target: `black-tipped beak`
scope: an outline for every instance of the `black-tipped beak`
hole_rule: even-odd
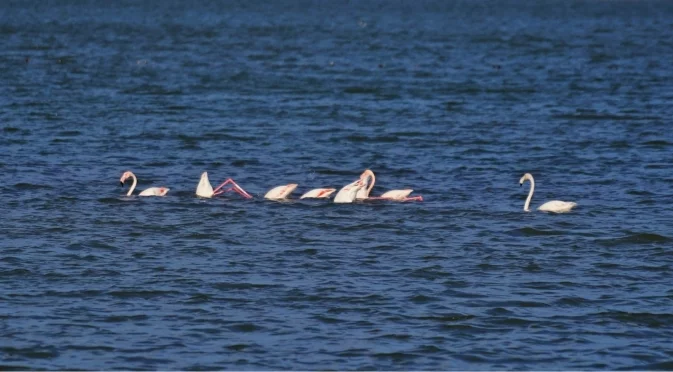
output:
[[[122,188],[124,186],[124,182],[120,182]]]
[[[520,186],[524,185],[522,184],[524,183],[520,183]]]

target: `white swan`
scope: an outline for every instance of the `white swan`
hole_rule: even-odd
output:
[[[413,191],[413,189],[390,190],[378,197],[370,197],[369,195],[375,183],[376,178],[373,171],[366,169],[361,175],[361,179],[365,186],[358,191],[357,195],[357,199],[361,200],[370,199],[379,199],[399,201],[423,201],[422,196],[408,197]]]
[[[253,197],[244,190],[234,181],[230,178],[225,181],[216,188],[214,190],[210,183],[207,172],[203,172],[198,183],[196,191],[196,195],[200,197],[209,198],[216,196],[228,191],[233,191],[238,193],[245,198],[250,199]],[[227,189],[223,189],[224,185],[225,186],[229,184],[233,184]]]
[[[152,187],[147,189],[146,189],[139,193],[139,196],[165,196],[170,189],[165,187]],[[131,177],[133,180],[132,186],[130,188],[126,196],[131,196],[137,184],[137,179],[135,175],[130,171],[125,171],[122,175],[120,179],[121,185],[123,188],[125,180]]]
[[[283,200],[287,199],[292,192],[297,188],[298,184],[288,184],[284,185],[278,186],[270,190],[265,194],[264,198],[272,200]],[[318,188],[309,191],[302,195],[299,199],[314,198],[328,198],[337,189],[331,188]]]
[[[537,210],[543,211],[559,213],[568,212],[578,204],[574,202],[568,202],[555,200],[544,203]],[[526,173],[521,177],[520,181],[520,185],[523,186],[523,181],[529,180],[531,185],[529,193],[524,206],[524,211],[530,211],[529,207],[534,191],[535,186],[535,182],[533,177],[530,173]]]
[[[337,194],[334,199],[334,203],[351,203],[356,200],[357,194],[359,190],[365,187],[365,183],[363,183],[362,179],[359,179],[343,187]]]

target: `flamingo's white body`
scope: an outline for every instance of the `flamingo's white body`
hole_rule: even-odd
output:
[[[366,185],[359,179],[345,186],[339,190],[334,199],[334,203],[351,203],[356,200],[358,191],[362,189]]]
[[[228,191],[233,191],[238,193],[244,197],[248,199],[253,197],[244,190],[234,181],[230,178],[225,181],[216,188],[214,190],[210,183],[207,172],[203,172],[198,183],[196,191],[196,195],[200,197],[209,198],[216,196]],[[229,184],[233,185],[227,189],[223,189],[224,185],[225,186]]]
[[[170,189],[165,187],[151,187],[144,190],[137,195],[141,196],[165,196]],[[131,196],[136,187],[137,183],[137,179],[135,175],[130,171],[125,171],[122,175],[120,179],[121,185],[123,186],[126,179],[130,178],[134,179],[132,185],[126,195],[127,196]]]
[[[278,200],[287,199],[288,196],[297,188],[298,184],[290,184],[278,186],[270,190],[266,193],[264,197],[265,199]]]
[[[287,199],[292,192],[298,187],[298,184],[288,184],[275,187],[267,192],[264,197],[271,200],[283,200]],[[302,195],[299,199],[314,198],[328,198],[337,189],[329,188],[318,188],[309,191]]]
[[[212,186],[209,181],[208,175],[207,172],[203,172],[200,178],[200,180],[197,186],[196,193],[197,196],[207,198],[211,198],[214,194]]]
[[[333,188],[317,188],[307,192],[300,197],[300,199],[313,198],[328,198],[337,190]]]
[[[544,203],[537,210],[549,212],[560,213],[568,212],[578,204],[574,202],[568,202],[555,200]],[[529,207],[531,202],[534,191],[535,186],[535,182],[533,177],[530,173],[526,173],[521,177],[520,181],[520,185],[523,186],[523,181],[529,180],[531,185],[530,190],[528,196],[524,205],[524,211],[530,211]]]
[[[370,197],[369,195],[375,183],[375,176],[372,170],[366,169],[361,175],[361,179],[365,186],[358,191],[357,195],[357,199],[361,200],[370,199],[381,199],[399,201],[421,201],[423,200],[422,196],[410,197],[409,196],[413,191],[413,189],[390,190],[378,197]]]

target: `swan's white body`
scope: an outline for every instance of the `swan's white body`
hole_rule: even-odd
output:
[[[365,186],[361,179],[359,179],[345,186],[339,190],[334,199],[334,203],[351,203],[356,200],[357,194],[359,190]]]
[[[578,204],[574,202],[568,202],[555,200],[544,203],[537,209],[541,211],[559,213],[563,213],[569,211]],[[529,207],[531,202],[535,187],[535,182],[533,177],[530,173],[526,173],[521,177],[520,182],[521,187],[524,181],[529,180],[531,185],[530,190],[528,196],[524,205],[524,211],[530,211]]]
[[[300,197],[300,199],[311,198],[328,198],[337,190],[333,188],[318,188],[309,191],[304,194]]]
[[[245,198],[250,199],[253,197],[244,190],[235,182],[230,178],[225,181],[214,189],[210,183],[207,172],[203,172],[200,178],[200,180],[197,186],[196,193],[197,196],[205,198],[211,198],[218,195],[228,191],[233,191],[238,193]],[[232,184],[227,190],[222,188],[228,184]]]
[[[390,190],[378,197],[370,197],[369,195],[375,183],[375,176],[373,171],[366,169],[361,175],[361,179],[365,186],[358,191],[357,195],[357,199],[361,200],[370,199],[382,199],[398,201],[405,201],[416,200],[421,201],[423,200],[422,196],[410,197],[409,196],[413,191],[413,189]]]
[[[137,195],[141,196],[165,196],[170,189],[165,187],[151,187],[144,190]],[[136,187],[137,183],[137,179],[135,175],[130,171],[125,171],[122,175],[120,179],[122,186],[124,185],[124,181],[130,177],[133,181],[132,185],[126,195],[127,196],[131,196]]]
[[[272,189],[265,194],[264,198],[272,200],[281,200],[285,199],[297,188],[298,184],[289,184],[285,185],[278,186]]]

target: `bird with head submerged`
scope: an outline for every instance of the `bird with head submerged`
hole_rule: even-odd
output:
[[[266,193],[264,197],[265,199],[281,201],[279,200],[288,200],[289,196],[298,186],[298,184],[292,183],[291,184],[283,185],[273,188]],[[330,198],[328,197],[337,190],[333,188],[317,188],[309,191],[303,194],[299,199],[305,199],[309,198],[316,199],[323,199]]]
[[[222,183],[214,189],[210,183],[207,172],[203,172],[200,178],[200,180],[197,186],[196,193],[197,196],[205,198],[211,198],[222,194],[229,191],[234,191],[242,196],[247,199],[251,199],[253,197],[239,186],[233,179],[229,178]],[[227,188],[223,188],[228,185],[231,185]]]

